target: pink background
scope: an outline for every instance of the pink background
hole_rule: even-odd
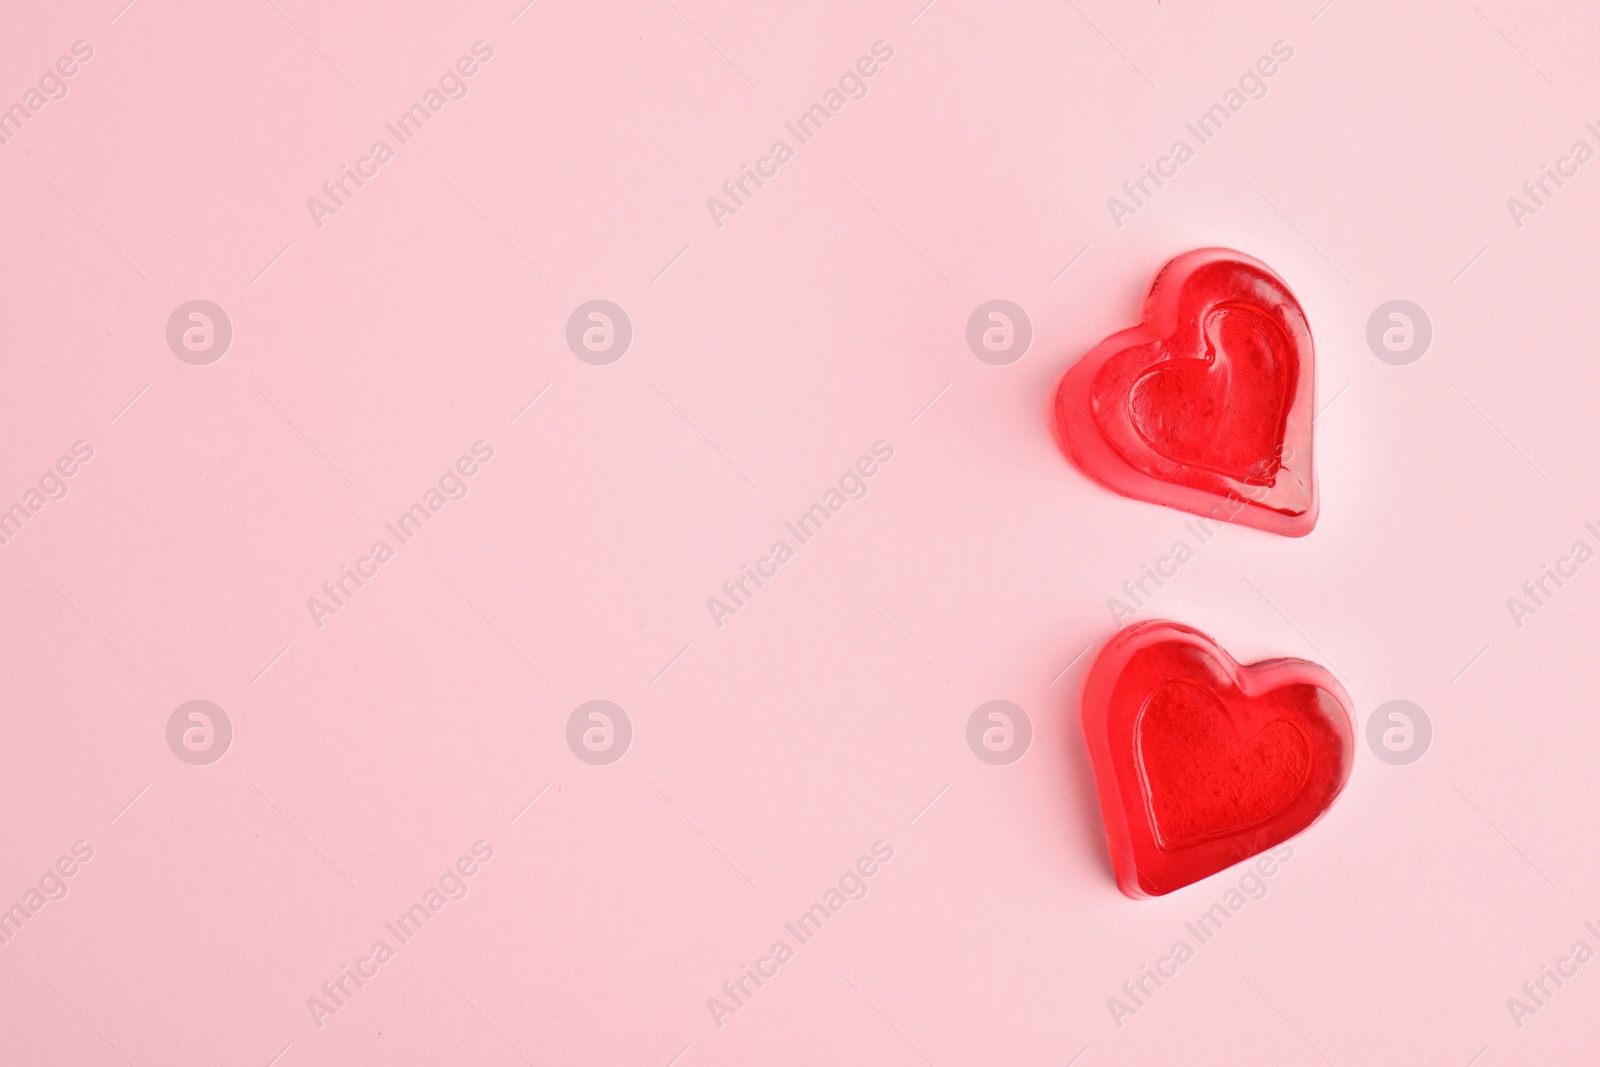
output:
[[[10,907],[80,840],[94,855],[0,952],[0,1060],[7,1064],[728,1064],[1571,1063],[1592,1059],[1600,963],[1588,963],[1519,1028],[1505,1003],[1600,921],[1594,647],[1600,564],[1587,566],[1519,630],[1505,602],[1600,519],[1594,355],[1600,162],[1590,162],[1519,229],[1505,202],[1600,120],[1600,9],[1579,2],[1308,0],[740,4],[702,0],[424,4],[71,0],[7,8],[0,27],[0,103],[17,101],[80,39],[94,55],[1,150],[0,504],[14,504],[80,439],[95,454],[0,552],[5,742],[0,752],[0,906]],[[1259,255],[1290,280],[1317,335],[1319,526],[1303,541],[1227,528],[1139,613],[1200,626],[1241,659],[1303,655],[1336,670],[1365,719],[1390,698],[1423,706],[1435,735],[1420,763],[1390,767],[1362,742],[1349,790],[1250,904],[1120,1028],[1106,1006],[1237,881],[1228,873],[1156,901],[1124,900],[1111,879],[1076,717],[1087,649],[1114,631],[1105,601],[1181,536],[1186,515],[1109,494],[1062,458],[1046,419],[1054,382],[1099,337],[1130,324],[1153,271],[1172,254],[1213,243]],[[705,603],[880,439],[893,461],[720,630]],[[1105,203],[1281,39],[1294,58],[1120,230]],[[479,439],[494,458],[321,629],[305,605]],[[705,203],[881,39],[894,58],[736,214],[714,225]],[[481,839],[495,854],[419,934],[319,1028],[305,1003]],[[494,58],[336,214],[315,225],[305,204],[480,39]],[[894,850],[868,887],[719,1028],[706,1005],[880,839]],[[980,363],[963,338],[973,308],[1001,297],[1027,310],[1033,346],[1009,367]],[[981,763],[964,740],[971,710],[998,697],[1027,709],[1033,747],[1009,767]],[[593,367],[567,350],[567,317],[595,297],[624,307],[635,335],[621,361]],[[1374,307],[1414,300],[1433,321],[1433,347],[1409,367],[1379,362],[1364,337]],[[565,740],[572,709],[600,697],[627,710],[632,749],[607,767],[580,762]],[[235,336],[221,361],[194,367],[167,348],[167,317],[193,298],[225,308]],[[222,706],[235,734],[221,761],[193,767],[167,748],[167,717],[193,698]]]

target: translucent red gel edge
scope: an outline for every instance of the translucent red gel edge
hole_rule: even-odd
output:
[[[1328,671],[1313,663],[1295,659],[1275,659],[1242,666],[1202,632],[1173,622],[1151,621],[1124,628],[1100,651],[1089,672],[1082,699],[1082,722],[1118,888],[1133,899],[1163,895],[1223,870],[1298,835],[1326,813],[1348,782],[1354,756],[1354,728],[1349,697]],[[1259,823],[1184,847],[1165,850],[1160,846],[1141,779],[1134,736],[1137,716],[1149,694],[1162,684],[1184,674],[1140,672],[1140,654],[1168,645],[1181,646],[1182,653],[1204,657],[1215,673],[1205,684],[1221,680],[1231,699],[1255,700],[1288,686],[1309,686],[1332,699],[1317,702],[1323,728],[1312,748],[1312,769],[1298,796],[1287,807]]]
[[[1314,414],[1314,350],[1308,323],[1286,282],[1263,262],[1235,250],[1215,247],[1195,250],[1173,258],[1158,272],[1146,297],[1141,324],[1108,336],[1070,368],[1060,382],[1055,401],[1057,441],[1084,473],[1122,495],[1291,537],[1305,536],[1316,526],[1319,508],[1312,466],[1311,421]],[[1304,476],[1308,498],[1303,508],[1285,510],[1268,506],[1225,479],[1214,479],[1211,489],[1178,483],[1141,470],[1111,442],[1096,421],[1095,382],[1107,363],[1131,348],[1168,341],[1175,335],[1186,287],[1197,270],[1223,262],[1238,263],[1262,274],[1283,308],[1281,323],[1298,344],[1300,364],[1285,443],[1297,455],[1292,464]],[[1152,454],[1143,456],[1156,471],[1183,469]]]

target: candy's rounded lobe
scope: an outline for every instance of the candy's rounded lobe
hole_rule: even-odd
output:
[[[1313,343],[1305,315],[1285,282],[1262,262],[1230,249],[1210,248],[1186,253],[1167,264],[1158,274],[1146,299],[1142,324],[1107,338],[1066,373],[1057,392],[1056,417],[1071,456],[1087,473],[1121,494],[1291,536],[1305,535],[1316,525],[1317,505],[1312,469]]]
[[[1118,886],[1132,898],[1165,894],[1269,849],[1304,830],[1327,810],[1348,780],[1354,752],[1354,731],[1348,698],[1327,670],[1303,660],[1277,659],[1242,667],[1205,634],[1172,622],[1146,622],[1123,629],[1099,654],[1087,678],[1081,712]]]

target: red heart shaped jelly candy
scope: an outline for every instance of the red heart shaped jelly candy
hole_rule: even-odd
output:
[[[1317,519],[1317,502],[1312,472],[1313,344],[1304,313],[1285,282],[1265,264],[1235,251],[1215,248],[1189,252],[1171,261],[1158,273],[1147,296],[1142,325],[1109,336],[1065,374],[1056,397],[1056,419],[1072,457],[1089,475],[1125,495],[1291,536],[1308,534]]]
[[[1260,853],[1304,830],[1327,810],[1347,782],[1352,763],[1354,734],[1348,698],[1327,670],[1306,661],[1280,658],[1242,667],[1205,634],[1171,622],[1146,622],[1123,629],[1101,651],[1090,671],[1083,696],[1083,721],[1118,886],[1131,897],[1162,895]]]

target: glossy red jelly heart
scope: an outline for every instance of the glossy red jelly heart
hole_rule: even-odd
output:
[[[1056,418],[1072,457],[1086,473],[1124,495],[1290,536],[1304,536],[1316,524],[1317,502],[1312,472],[1313,343],[1304,313],[1285,282],[1262,262],[1229,249],[1211,248],[1189,252],[1172,260],[1158,273],[1147,296],[1141,325],[1109,336],[1065,374],[1056,396]]]
[[[1242,667],[1203,633],[1175,623],[1151,621],[1124,628],[1102,650],[1088,674],[1081,713],[1118,886],[1132,898],[1168,893],[1273,847],[1305,829],[1327,810],[1347,782],[1352,763],[1354,733],[1348,698],[1326,669],[1299,659],[1274,659]]]

